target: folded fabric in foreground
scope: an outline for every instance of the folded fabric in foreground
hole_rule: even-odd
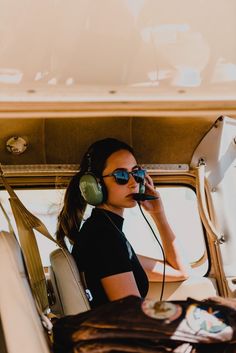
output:
[[[209,301],[200,302],[190,298],[186,301],[159,302],[153,300],[143,299],[133,296],[127,297],[107,304],[100,307],[81,314],[65,317],[57,321],[54,326],[54,344],[56,353],[67,352],[146,352],[180,352],[184,344],[189,344],[189,350],[183,350],[183,352],[193,352],[193,347],[200,346],[203,350],[205,345],[216,345],[213,352],[218,352],[218,349],[224,348],[229,343],[232,345],[236,340],[236,310],[219,304],[215,304]]]

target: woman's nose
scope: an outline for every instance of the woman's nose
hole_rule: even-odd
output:
[[[132,174],[130,174],[129,181],[128,182],[128,186],[131,187],[136,187],[138,183],[136,181]]]

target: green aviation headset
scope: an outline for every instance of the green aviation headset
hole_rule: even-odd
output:
[[[88,170],[81,177],[79,182],[79,186],[81,194],[84,199],[87,203],[91,205],[96,206],[106,201],[107,195],[107,191],[104,183],[102,179],[100,180],[91,170],[91,157],[89,152],[86,157],[88,161]],[[145,170],[141,169],[138,169],[130,172],[123,170],[118,170],[114,172],[104,176],[103,177],[113,176],[119,185],[125,185],[128,181],[131,173],[140,186],[139,189],[139,193],[144,193],[145,191],[144,178],[145,174]]]
[[[91,171],[91,155],[88,153],[86,157],[88,161],[88,170],[81,177],[79,181],[79,188],[82,196],[87,203],[91,205],[96,206],[104,202],[106,198],[107,193],[106,190],[104,183],[97,178],[95,174]]]

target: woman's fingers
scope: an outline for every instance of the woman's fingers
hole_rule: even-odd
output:
[[[155,188],[152,178],[147,174],[146,173],[145,180],[145,188],[146,188],[148,192],[150,192],[154,195],[156,195],[160,197],[160,194],[159,193]]]
[[[145,186],[152,188],[154,188],[154,184],[152,178],[148,175],[146,175],[145,178]]]

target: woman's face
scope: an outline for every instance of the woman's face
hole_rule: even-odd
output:
[[[136,202],[133,198],[133,194],[139,192],[139,184],[137,183],[131,174],[128,183],[124,185],[119,185],[116,181],[114,176],[109,176],[102,179],[107,189],[108,197],[105,203],[101,206],[117,214],[122,215],[124,208],[130,208],[135,206]],[[110,155],[110,156],[107,160],[105,168],[103,171],[103,176],[112,173],[118,169],[121,169],[129,172],[133,171],[138,168],[137,162],[134,157],[129,151],[125,150],[120,150]]]

